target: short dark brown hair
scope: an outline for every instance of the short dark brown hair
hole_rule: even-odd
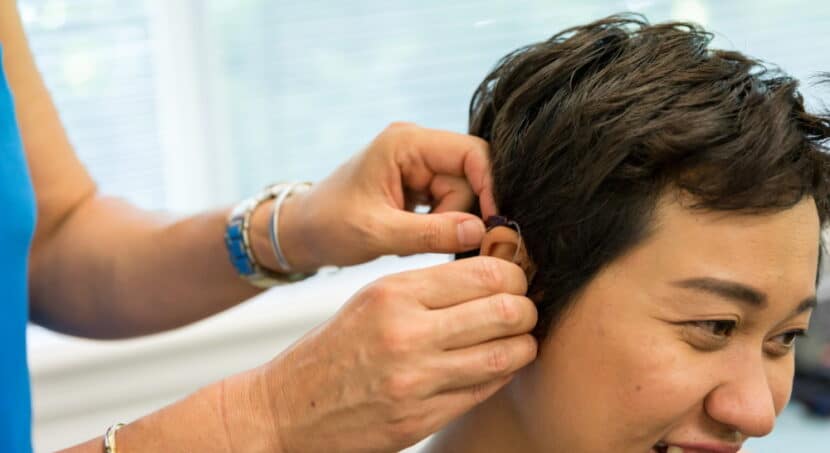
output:
[[[550,39],[518,49],[502,59],[476,90],[470,105],[470,133],[490,142],[495,199],[501,214],[519,222],[528,251],[539,269],[528,290],[537,302],[540,314],[536,334],[543,337],[575,295],[600,269],[647,236],[657,201],[671,187],[692,195],[695,204],[689,208],[757,213],[787,209],[806,197],[814,198],[823,226],[830,211],[828,195],[830,116],[807,113],[795,79],[759,61],[737,52],[708,48],[713,36],[699,26],[687,23],[650,24],[643,16],[627,14],[614,16],[558,33]]]

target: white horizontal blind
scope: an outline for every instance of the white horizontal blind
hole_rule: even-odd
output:
[[[474,88],[497,59],[518,46],[542,39],[568,26],[585,23],[612,13],[630,10],[645,12],[652,21],[676,19],[699,21],[718,34],[717,45],[741,50],[779,64],[800,79],[830,68],[830,2],[819,0],[626,0],[599,0],[578,2],[469,0],[452,1],[312,0],[302,2],[278,0],[194,0],[156,1],[156,8],[176,10],[175,15],[151,14],[143,1],[92,0],[20,0],[20,6],[36,56],[78,152],[105,192],[126,197],[147,208],[181,208],[193,193],[209,194],[207,201],[194,199],[194,207],[231,201],[277,179],[319,179],[364,145],[391,120],[409,120],[433,127],[465,131],[468,100]],[[196,104],[185,128],[174,124],[178,113],[158,103],[158,68],[190,78],[176,82],[199,87],[195,95],[182,100]],[[174,67],[181,56],[160,55],[172,46],[152,46],[152,39],[171,39],[194,41],[192,65],[184,70]],[[196,157],[200,171],[189,171],[187,164],[170,169],[177,152]],[[150,32],[164,28],[152,23],[187,18],[187,27],[168,23],[166,28],[183,32],[152,37]],[[191,144],[198,149],[159,146],[159,129],[180,135],[165,142]],[[171,203],[173,192],[187,187],[183,202]],[[177,103],[175,93],[163,93],[162,102]],[[176,186],[167,183],[174,174]]]
[[[216,126],[221,133],[222,148],[232,154],[240,192],[250,192],[276,178],[315,179],[325,174],[364,145],[390,120],[412,120],[428,126],[465,131],[469,98],[474,88],[498,59],[516,47],[546,38],[569,26],[586,23],[612,13],[631,10],[645,12],[652,21],[680,19],[697,21],[718,32],[717,46],[733,47],[777,63],[800,78],[819,70],[830,70],[830,59],[822,49],[830,48],[830,2],[819,0],[760,0],[594,1],[564,2],[540,1],[422,0],[418,2],[375,0],[257,1],[207,0],[205,11],[209,85],[218,105]]]
[[[143,2],[111,0],[20,0],[19,7],[36,60],[57,105],[76,151],[87,166],[103,192],[124,197],[144,207],[162,209],[164,202],[164,185],[162,175],[162,156],[158,144],[152,58],[147,16]]]

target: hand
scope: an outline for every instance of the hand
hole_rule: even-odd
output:
[[[523,271],[514,264],[492,257],[478,257],[384,277],[361,290],[329,321],[314,330],[257,372],[259,388],[254,394],[267,395],[282,452],[340,452],[397,451],[424,438],[490,396],[510,380],[512,374],[535,358],[537,345],[528,333],[536,323],[537,315],[534,304],[524,296],[527,283]]]
[[[362,152],[351,159],[308,192],[290,197],[283,206],[280,218],[280,241],[287,259],[296,270],[307,271],[326,265],[342,266],[362,263],[387,254],[405,255],[430,252],[451,253],[474,249],[479,245],[484,233],[484,225],[479,217],[467,213],[478,195],[482,212],[485,217],[496,213],[492,192],[487,143],[479,138],[457,133],[427,129],[404,123],[396,123],[389,126]],[[264,264],[272,268],[270,246],[267,240],[266,226],[262,226],[259,241]],[[410,212],[418,203],[431,206],[430,214],[426,215]],[[267,215],[260,214],[261,222],[255,214],[254,225],[267,225]]]

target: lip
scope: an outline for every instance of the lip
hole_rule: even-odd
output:
[[[713,442],[709,443],[705,442],[689,443],[666,442],[668,445],[675,446],[682,448],[684,453],[738,453],[741,448],[741,444],[732,444]]]

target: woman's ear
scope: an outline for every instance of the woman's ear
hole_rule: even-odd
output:
[[[513,262],[518,265],[524,270],[528,280],[532,279],[536,269],[529,256],[519,233],[515,230],[506,226],[497,226],[490,229],[486,232],[480,248],[480,256],[490,256],[503,259],[507,261]]]

